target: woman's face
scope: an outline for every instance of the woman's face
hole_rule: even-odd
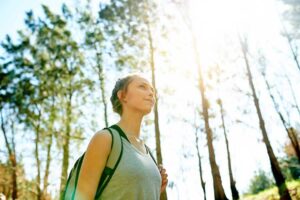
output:
[[[151,112],[153,106],[155,102],[155,99],[154,90],[150,83],[145,79],[141,77],[134,77],[132,81],[128,84],[127,90],[125,94],[123,92],[122,101],[123,111],[126,109],[132,110],[140,112],[145,115]]]

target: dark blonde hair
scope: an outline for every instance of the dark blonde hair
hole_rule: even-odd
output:
[[[111,104],[112,102],[113,111],[117,113],[121,116],[123,111],[121,102],[117,95],[118,91],[123,90],[126,94],[128,86],[136,77],[140,77],[140,76],[136,74],[132,74],[122,78],[119,78],[115,84],[113,91],[112,89],[112,94],[110,98]]]

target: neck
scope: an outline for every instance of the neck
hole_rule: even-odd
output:
[[[143,117],[144,116],[139,113],[136,113],[132,112],[128,114],[129,113],[124,112],[122,115],[120,121],[116,124],[120,126],[127,136],[128,135],[132,135],[138,138],[140,137],[140,132],[141,124]]]

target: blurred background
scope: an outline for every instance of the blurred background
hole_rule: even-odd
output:
[[[300,0],[167,0],[163,1],[153,0],[70,0],[60,1],[26,0],[0,0],[0,153],[0,199],[26,199],[49,200],[60,199],[68,175],[76,160],[85,150],[89,141],[95,132],[118,121],[119,117],[114,113],[109,99],[116,80],[130,73],[143,73],[157,92],[157,103],[150,114],[145,116],[142,126],[142,136],[158,160],[167,170],[169,182],[166,191],[160,199],[181,200],[208,199],[244,199],[248,200],[277,199],[300,199],[300,150],[299,146],[300,124],[300,59],[299,55],[300,23]]]

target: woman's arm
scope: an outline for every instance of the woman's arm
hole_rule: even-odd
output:
[[[108,130],[101,130],[94,135],[91,140],[87,148],[82,164],[79,175],[76,192],[75,197],[76,200],[93,200],[95,196],[99,181],[106,164],[107,159],[111,150],[111,146],[112,138]]]

